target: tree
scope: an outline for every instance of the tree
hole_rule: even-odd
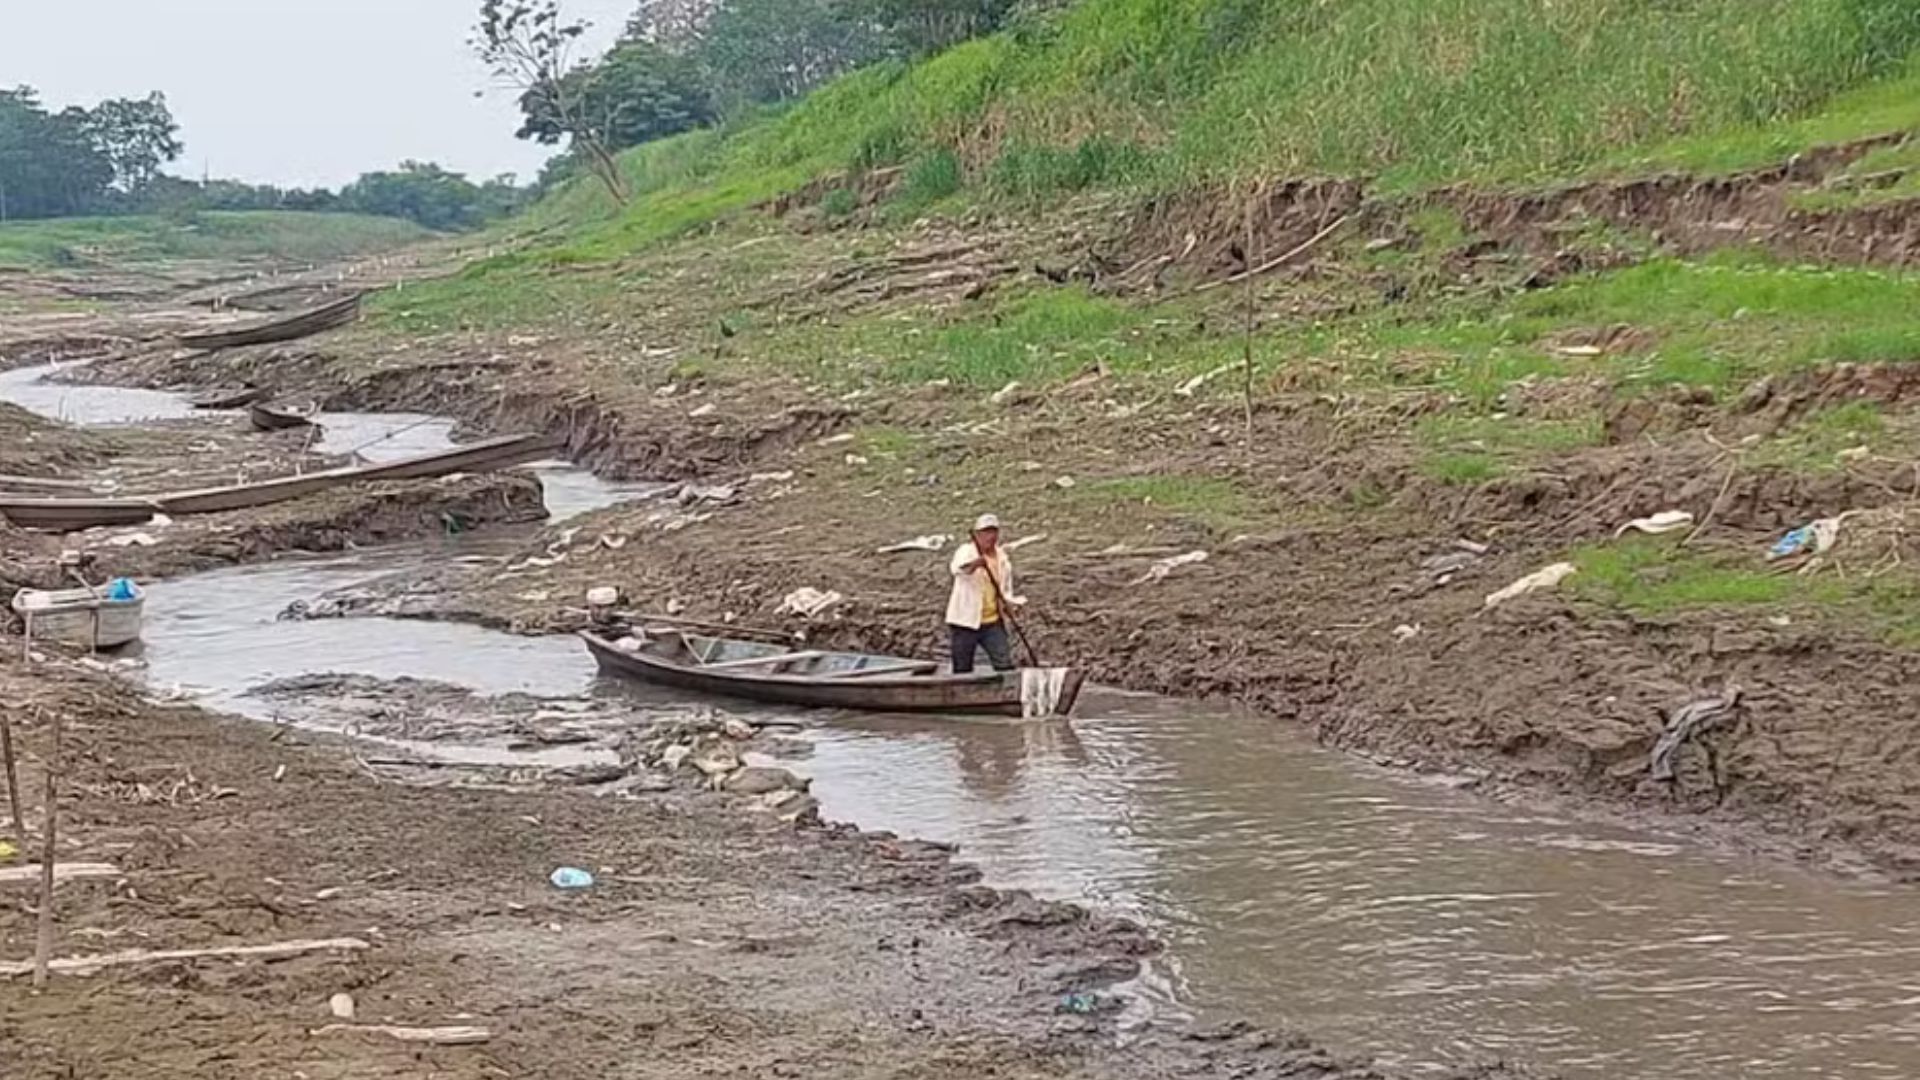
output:
[[[473,184],[463,175],[446,170],[437,164],[406,161],[397,170],[366,173],[340,193],[340,206],[352,211],[376,215],[403,218],[437,231],[456,231],[478,227],[487,221],[491,207],[499,204],[498,178],[485,190]]]
[[[85,213],[100,207],[115,176],[111,162],[96,148],[88,132],[88,112],[74,107],[52,115],[41,105],[37,92],[28,86],[0,92],[0,220],[64,216]]]
[[[852,0],[850,17],[868,20],[882,29],[892,45],[908,54],[930,53],[997,30],[1005,23],[1015,6],[1014,0]]]
[[[566,77],[569,90],[601,142],[610,150],[618,150],[691,129],[712,120],[712,104],[698,67],[688,58],[677,56],[650,42],[631,41],[620,44],[595,66],[577,68]],[[522,107],[526,120],[518,135],[546,144],[557,144],[569,134],[554,121],[554,112],[535,96],[523,97]]]
[[[722,0],[641,0],[634,14],[630,19],[621,38],[623,42],[645,42],[659,46],[676,55],[686,55],[696,47],[704,36],[708,23]]]
[[[697,54],[708,69],[716,95],[730,108],[753,102],[782,101],[802,95],[833,77],[887,54],[886,42],[872,21],[857,17],[853,9],[835,0],[727,0],[713,12]]]
[[[624,204],[629,197],[625,176],[583,99],[581,80],[570,78],[575,69],[574,50],[588,24],[564,19],[558,0],[483,0],[472,47],[497,80],[520,91],[521,108],[541,126],[555,129],[583,153],[589,167],[617,203]]]
[[[177,138],[178,127],[168,107],[164,94],[156,91],[143,100],[117,99],[103,101],[84,117],[85,129],[95,148],[111,165],[114,174],[113,187],[124,194],[136,193],[151,182],[163,165],[178,159],[184,148]]]

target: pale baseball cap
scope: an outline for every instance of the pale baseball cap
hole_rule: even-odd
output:
[[[973,531],[977,532],[992,529],[998,529],[1002,526],[996,514],[988,513],[980,516],[975,523]]]

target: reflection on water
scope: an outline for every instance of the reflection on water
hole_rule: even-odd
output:
[[[1272,723],[1149,698],[1096,693],[1072,726],[839,719],[815,732],[816,756],[803,764],[829,817],[957,843],[994,881],[1095,902],[1148,920],[1166,935],[1184,1003],[1202,1012],[1293,1026],[1357,1052],[1377,1051],[1401,1065],[1505,1057],[1578,1077],[1914,1077],[1920,1072],[1920,908],[1910,890],[1838,882],[1798,870],[1713,854],[1666,838],[1500,806],[1445,787],[1391,776],[1316,747]]]
[[[1202,1016],[1297,1028],[1352,1052],[1376,1052],[1405,1067],[1501,1057],[1575,1078],[1843,1078],[1920,1076],[1920,906],[1911,890],[1829,880],[1797,869],[1708,852],[1684,841],[1489,803],[1440,784],[1407,781],[1324,751],[1271,722],[1158,699],[1094,693],[1073,725],[805,715],[816,755],[794,766],[814,776],[828,817],[958,843],[994,882],[1092,902],[1148,920],[1169,940],[1170,996]],[[236,691],[271,678],[325,670],[440,679],[495,693],[577,694],[594,683],[587,657],[570,638],[524,639],[453,625],[375,620],[277,624],[271,618],[288,600],[365,581],[376,573],[364,558],[224,571],[152,588],[147,654],[155,682],[207,688],[216,703],[245,708]],[[380,556],[379,574],[418,566],[391,552]],[[598,694],[629,696],[626,684],[599,683]],[[443,561],[470,550],[456,545],[428,557]]]
[[[530,638],[494,632],[463,624],[377,618],[276,621],[288,602],[371,580],[379,574],[406,570],[408,562],[389,563],[376,571],[362,558],[288,561],[265,567],[228,569],[148,586],[143,653],[151,683],[191,691],[217,707],[261,717],[266,706],[242,696],[249,687],[296,675],[334,672],[443,681],[492,695],[519,692],[550,696],[578,695],[592,682],[595,666],[572,638]],[[472,548],[451,544],[441,558],[463,558]],[[408,556],[415,567],[426,565],[417,549]]]

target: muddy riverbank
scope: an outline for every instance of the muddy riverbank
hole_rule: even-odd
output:
[[[118,685],[0,660],[0,681],[20,716],[25,785],[38,790],[53,714],[63,718],[62,859],[113,863],[113,877],[69,883],[59,890],[59,955],[345,937],[363,944],[276,962],[135,964],[84,978],[58,977],[44,995],[7,981],[0,1033],[12,1076],[251,1076],[290,1070],[330,1074],[621,1076],[643,1057],[648,1071],[812,1074],[878,1070],[934,1077],[1190,1076],[1372,1078],[1382,1073],[1338,1061],[1298,1040],[1235,1029],[1181,1036],[1149,1026],[1116,1040],[1121,1014],[1104,1006],[1102,992],[1156,949],[1137,925],[980,886],[945,848],[837,827],[794,826],[740,808],[734,797],[679,788],[619,801],[562,790],[421,789],[372,777],[342,750],[296,731],[145,704]],[[352,995],[356,1024],[483,1026],[491,1037],[477,1046],[422,1048],[374,1034],[330,1033],[329,998]],[[0,906],[0,949],[10,958],[30,954],[33,922],[26,904]],[[594,888],[566,894],[546,881],[561,864],[591,869]]]
[[[1296,1038],[1243,1026],[1197,1030],[1116,992],[1160,946],[1143,926],[1078,907],[985,888],[948,847],[819,823],[804,793],[777,803],[745,792],[775,771],[710,792],[695,769],[664,770],[645,733],[699,719],[683,706],[618,704],[515,731],[499,749],[517,765],[435,763],[439,736],[465,737],[490,714],[517,719],[533,699],[490,700],[449,685],[375,683],[283,679],[222,706],[302,727],[224,719],[193,707],[168,634],[152,626],[148,654],[92,661],[0,659],[0,691],[12,705],[24,792],[42,791],[58,720],[61,860],[111,863],[112,873],[60,886],[55,954],[222,948],[339,938],[348,944],[271,962],[182,959],[130,964],[28,993],[22,979],[0,981],[0,1053],[21,1076],[252,1076],[289,1069],[311,1074],[616,1076],[644,1056],[649,1070],[796,1075],[878,1070],[934,1077],[1188,1076],[1374,1078],[1388,1074]],[[53,537],[0,533],[20,584],[44,584],[63,548],[92,552],[95,572],[134,575],[150,586],[150,618],[166,620],[172,577],[213,566],[427,539],[448,546],[444,562],[470,558],[469,531],[593,510],[658,488],[611,489],[550,467],[537,472],[353,487],[258,510]],[[149,490],[198,481],[313,466],[312,454],[416,452],[443,444],[454,424],[425,417],[323,417],[328,435],[315,446],[246,432],[230,417],[194,417],[174,398],[32,382],[24,400],[46,413],[104,427],[79,427],[17,411],[1,417],[26,435],[7,467],[104,491]],[[379,1033],[332,1030],[343,993],[358,1024],[482,1026],[488,1036],[475,1045],[421,1048]],[[35,908],[23,902],[0,907],[0,952],[10,961],[31,954]],[[610,760],[575,761],[568,723],[617,731]],[[204,657],[261,663],[273,649],[260,640],[211,645]],[[561,864],[592,869],[593,889],[565,894],[547,882]],[[697,495],[649,511],[690,520],[700,515]],[[332,623],[370,655],[381,639],[350,623]],[[28,796],[27,837],[38,835],[46,809]],[[1500,1068],[1453,1069],[1435,1062],[1444,1075],[1509,1075]],[[492,674],[512,679],[519,662],[495,656]],[[745,753],[779,754],[777,742],[752,738]],[[544,742],[564,764],[539,763]]]
[[[1217,366],[1183,379],[1115,370],[1102,356],[1178,349],[1238,320],[1218,303],[1176,307],[1104,339],[1047,344],[1086,363],[1044,385],[898,376],[860,358],[897,322],[914,344],[891,364],[936,366],[940,351],[1003,338],[1029,360],[1046,352],[1001,317],[1060,282],[1058,262],[1113,225],[1098,212],[1065,212],[1038,224],[991,220],[803,235],[763,221],[645,255],[646,274],[597,267],[553,284],[597,315],[591,334],[560,314],[508,327],[436,312],[426,296],[382,302],[368,324],[319,339],[207,358],[147,350],[102,362],[94,377],[148,386],[195,386],[271,372],[335,407],[432,409],[474,426],[529,425],[566,433],[574,458],[608,474],[694,481],[734,497],[672,515],[639,508],[594,520],[609,544],[559,557],[548,537],[504,576],[409,584],[409,610],[524,628],[570,629],[587,586],[622,585],[639,606],[764,623],[899,653],[939,649],[943,579],[935,557],[875,550],[924,536],[952,537],[986,508],[1047,539],[1020,556],[1036,587],[1035,638],[1115,686],[1248,704],[1375,759],[1478,776],[1489,793],[1547,794],[1614,812],[1699,825],[1735,842],[1845,870],[1920,875],[1920,810],[1908,761],[1920,748],[1912,610],[1916,545],[1910,381],[1898,363],[1809,366],[1716,389],[1617,387],[1577,365],[1654,365],[1659,335],[1624,322],[1576,323],[1503,348],[1555,358],[1496,392],[1491,416],[1465,415],[1461,391],[1425,379],[1416,349],[1386,378],[1310,354],[1269,362],[1251,400],[1231,400]],[[1420,315],[1419,300],[1550,258],[1503,231],[1433,252],[1409,221],[1369,222],[1377,236],[1264,284],[1256,298],[1261,326],[1302,329],[1346,311]],[[1786,530],[1843,514],[1876,520],[1803,587],[1765,557]],[[1675,780],[1652,779],[1651,750],[1682,708],[1739,688],[1743,707],[1683,747]],[[1874,415],[1890,450],[1838,442],[1815,461],[1801,427],[1844,408]],[[1609,571],[1487,611],[1486,596],[1569,558]],[[779,619],[780,599],[804,586],[848,597],[815,626]],[[1688,513],[1688,530],[1650,541],[1617,532],[1635,518]],[[1511,420],[1550,450],[1521,459],[1489,439]],[[1615,266],[1651,257],[1619,249]]]

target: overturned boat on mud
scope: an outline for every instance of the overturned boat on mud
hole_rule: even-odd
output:
[[[616,639],[589,632],[580,635],[603,673],[675,688],[769,703],[900,713],[993,715],[1032,718],[1070,716],[1084,683],[1085,673],[1073,668],[1032,668],[1014,672],[943,673],[936,662],[880,655],[791,649],[766,643],[698,635],[671,628],[642,629]]]
[[[353,322],[360,313],[362,295],[357,293],[347,297],[290,317],[233,329],[180,334],[177,339],[184,347],[208,350],[215,350],[298,340]]]

